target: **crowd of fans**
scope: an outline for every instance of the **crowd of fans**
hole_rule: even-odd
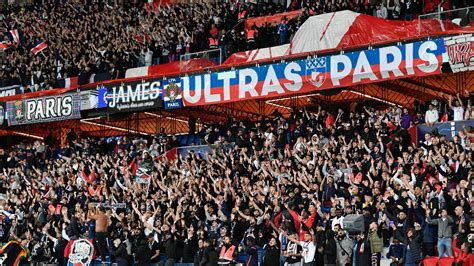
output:
[[[340,108],[334,113],[319,108],[296,110],[287,118],[277,112],[266,120],[258,122],[238,121],[232,118],[224,125],[197,126],[195,132],[207,143],[215,145],[211,152],[201,153],[192,150],[171,160],[161,155],[177,143],[163,131],[152,140],[132,138],[91,139],[71,131],[64,146],[59,148],[50,137],[41,142],[19,144],[6,151],[0,161],[0,210],[0,243],[16,239],[30,250],[29,262],[56,262],[64,266],[64,251],[69,240],[84,238],[94,239],[98,259],[129,265],[134,261],[139,265],[184,263],[199,265],[233,264],[237,260],[249,265],[378,265],[384,257],[396,265],[417,265],[425,256],[455,256],[460,265],[472,265],[474,242],[474,177],[471,128],[467,127],[451,139],[434,131],[415,144],[407,129],[424,118],[405,109],[390,107],[386,109],[360,108],[351,111]],[[344,218],[351,214],[361,214],[366,225],[359,233],[344,229]],[[457,108],[470,103],[464,98],[449,101],[445,111],[449,120],[457,118]],[[419,104],[414,108],[417,113],[444,112],[442,104]],[[149,183],[139,181],[137,169],[149,169]]]
[[[79,84],[88,83],[92,74],[107,73],[108,78],[123,77],[125,69],[177,61],[183,54],[202,51],[216,46],[222,50],[224,58],[235,52],[287,43],[305,20],[311,15],[348,9],[358,12],[390,19],[413,19],[415,15],[422,12],[421,3],[417,1],[383,1],[379,3],[372,1],[294,1],[288,7],[279,1],[259,1],[244,3],[229,1],[186,1],[154,10],[146,7],[142,1],[124,1],[120,4],[110,1],[94,1],[71,0],[67,1],[35,1],[32,5],[2,7],[0,14],[0,31],[3,35],[1,41],[12,46],[0,53],[0,86],[21,84],[25,92],[49,89],[65,85],[56,81],[70,77],[79,77]],[[301,14],[297,17],[263,25],[255,28],[256,33],[252,35],[256,42],[248,42],[249,35],[244,26],[243,19],[250,17],[263,16],[281,13],[287,10],[301,10]],[[46,42],[48,48],[35,55],[29,50],[40,41]],[[19,43],[3,34],[12,30],[18,30]]]

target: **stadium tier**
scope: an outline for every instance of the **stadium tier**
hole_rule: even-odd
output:
[[[214,265],[285,266],[474,265],[474,111],[472,107],[474,88],[473,58],[474,28],[468,3],[456,1],[280,1],[138,1],[8,1],[1,7],[0,18],[0,171],[0,265],[121,265],[210,266]]]

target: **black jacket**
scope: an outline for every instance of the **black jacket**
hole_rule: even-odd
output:
[[[114,262],[118,264],[119,266],[124,265],[128,265],[128,259],[127,248],[125,243],[121,243],[117,248],[113,247],[111,254]]]
[[[264,266],[268,266],[279,265],[280,263],[280,250],[278,246],[273,246],[267,245],[265,248],[265,254],[263,264]]]
[[[215,248],[211,246],[205,248],[203,254],[202,259],[199,265],[202,266],[217,266],[219,255]]]
[[[190,263],[194,262],[194,256],[196,255],[197,249],[197,241],[195,237],[190,238],[192,239],[186,239],[182,242],[184,242],[183,251],[183,258],[182,256],[183,261],[181,262],[186,263]]]
[[[337,252],[337,248],[336,243],[334,237],[329,237],[326,244],[324,251],[324,263],[327,264],[336,264]]]
[[[152,255],[152,252],[147,243],[146,240],[142,240],[139,245],[136,253],[135,258],[137,261],[137,265],[140,266],[149,266],[150,262],[151,262],[150,259]]]
[[[74,240],[75,239],[79,238],[79,237],[81,233],[79,226],[79,222],[77,217],[76,216],[72,216],[70,223],[67,229],[67,233],[69,237],[70,238]]]

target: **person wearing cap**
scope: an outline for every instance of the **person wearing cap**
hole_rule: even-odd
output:
[[[167,266],[173,266],[176,261],[177,257],[177,242],[175,238],[175,235],[171,232],[175,229],[171,229],[173,230],[165,233],[165,238],[163,244],[164,249],[167,256],[167,258],[164,265]]]
[[[403,243],[401,243],[399,239],[395,238],[394,238],[392,243],[389,247],[389,250],[387,254],[386,253],[386,257],[390,259],[392,263],[390,264],[393,265],[399,265],[403,259],[403,255],[404,249]]]
[[[147,237],[148,244],[150,251],[150,262],[152,265],[156,265],[160,260],[160,253],[161,255],[160,245],[157,241],[156,239],[156,235],[154,234],[149,234]]]

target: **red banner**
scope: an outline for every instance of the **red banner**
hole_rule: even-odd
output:
[[[265,23],[273,24],[277,24],[281,21],[284,16],[287,20],[291,20],[293,18],[297,17],[301,12],[301,10],[295,10],[297,11],[292,11],[283,13],[275,14],[276,15],[267,16],[255,17],[246,19],[245,23],[245,27],[247,30],[251,29],[251,26],[255,24],[258,28],[266,24]]]

